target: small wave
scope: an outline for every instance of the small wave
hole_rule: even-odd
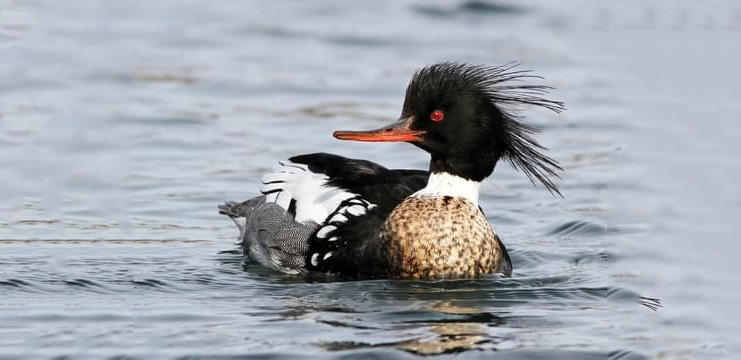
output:
[[[641,296],[639,299],[639,303],[644,306],[652,310],[656,311],[660,308],[664,306],[663,305],[660,299]]]
[[[513,278],[502,279],[499,288],[511,288],[534,287],[552,286],[572,282],[573,278],[565,275],[555,275],[553,276],[539,276],[535,277]]]
[[[617,229],[608,227],[584,220],[573,220],[559,225],[548,233],[548,235],[567,236],[596,236],[614,233],[618,233]]]
[[[109,292],[109,289],[104,285],[94,281],[86,279],[73,279],[71,280],[63,280],[62,283],[68,286],[80,288],[95,292]]]
[[[540,264],[545,264],[554,261],[564,261],[568,259],[566,255],[534,250],[524,250],[514,249],[509,253],[515,266],[515,272],[519,269],[534,267]]]
[[[572,259],[573,263],[578,265],[583,263],[598,262],[609,263],[614,262],[617,258],[617,256],[610,252],[604,251],[598,251],[600,252],[588,253],[582,253],[575,255]]]
[[[496,353],[490,353],[480,358],[525,359],[535,359],[602,360],[606,359],[613,360],[640,360],[649,359],[645,356],[628,350],[618,350],[607,353],[591,351],[581,351],[554,349],[536,350],[529,350],[515,349],[501,350],[496,348],[501,339],[478,333],[472,334],[443,334],[433,339],[417,338],[392,342],[372,343],[357,341],[339,341],[314,343],[314,345],[328,351],[334,352],[355,350],[354,355],[364,354],[368,358],[385,358],[394,359],[408,357],[386,351],[370,350],[392,347],[420,356],[424,356],[462,353],[468,351],[496,351]]]
[[[620,350],[616,351],[608,353],[608,360],[643,360],[649,358],[645,356],[628,350]]]
[[[165,282],[160,280],[152,279],[145,279],[141,280],[131,280],[130,283],[136,285],[141,286],[145,286],[155,288],[170,288],[171,286]]]
[[[5,280],[0,280],[0,286],[14,287],[17,288],[30,288],[34,286],[24,280],[16,279],[7,279]]]
[[[459,15],[466,15],[470,14],[477,15],[519,15],[524,13],[528,10],[518,5],[489,1],[466,1],[452,8],[446,8],[439,6],[433,6],[429,5],[423,6],[415,6],[412,10],[424,15],[436,17],[451,17]]]
[[[344,321],[328,320],[317,319],[316,322],[319,323],[329,325],[335,327],[339,327],[350,328],[360,330],[376,330],[380,328],[370,326],[362,325],[357,323],[353,323]]]
[[[663,306],[663,305],[660,299],[656,298],[642,296],[632,291],[622,288],[612,288],[607,292],[607,297],[610,301],[617,302],[632,304],[637,303],[650,309],[656,311]]]

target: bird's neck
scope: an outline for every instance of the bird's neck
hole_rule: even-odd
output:
[[[481,186],[481,182],[467,179],[445,172],[434,172],[430,174],[427,186],[412,195],[413,196],[427,196],[442,197],[447,196],[463,198],[478,206],[478,199]]]

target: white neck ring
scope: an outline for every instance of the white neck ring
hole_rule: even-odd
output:
[[[481,182],[465,179],[461,177],[444,172],[441,173],[431,173],[426,187],[416,192],[411,196],[431,196],[438,197],[447,196],[464,198],[478,206],[478,199],[481,186]]]

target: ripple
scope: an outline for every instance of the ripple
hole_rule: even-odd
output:
[[[74,279],[70,280],[63,280],[62,282],[66,285],[74,287],[78,287],[82,288],[98,290],[107,290],[107,288],[102,284],[95,281],[90,280],[86,279]]]
[[[664,306],[663,305],[660,299],[641,296],[639,300],[639,303],[644,306],[652,310],[656,311],[660,308]]]
[[[567,255],[553,253],[544,251],[532,250],[527,250],[513,249],[510,253],[513,263],[515,267],[515,271],[520,271],[524,268],[530,268],[538,265],[551,263],[555,261],[563,261],[568,259]]]
[[[357,341],[337,341],[316,343],[315,345],[332,352],[345,352],[350,351],[348,355],[336,358],[349,358],[364,357],[359,354],[364,354],[368,358],[406,358],[392,353],[375,351],[355,351],[394,347],[409,353],[422,356],[455,354],[473,351],[477,354],[474,358],[491,359],[513,359],[550,360],[645,360],[649,357],[626,350],[621,350],[609,352],[563,350],[558,349],[538,350],[498,350],[497,346],[501,341],[501,339],[474,332],[470,334],[461,334],[441,335],[434,339],[416,339],[390,342],[372,343]]]
[[[315,322],[322,324],[329,325],[335,327],[339,327],[350,328],[360,330],[375,330],[379,327],[375,327],[366,325],[362,325],[358,323],[353,323],[340,321],[330,320],[323,320],[319,319]]]
[[[432,326],[430,329],[434,336],[421,337],[389,342],[370,343],[357,341],[340,341],[315,343],[315,345],[329,351],[346,351],[351,350],[393,347],[406,352],[418,355],[435,355],[461,353],[471,350],[479,351],[486,350],[497,350],[492,346],[500,341],[489,335],[478,326],[467,324],[445,324]]]
[[[553,276],[523,277],[516,278],[504,279],[500,281],[499,288],[511,288],[534,287],[553,286],[561,284],[570,283],[574,281],[573,277],[566,275],[555,275]]]
[[[642,296],[632,291],[622,288],[611,288],[607,293],[607,297],[610,301],[615,302],[624,303],[632,305],[635,304],[639,304],[644,306],[652,310],[656,311],[663,306],[663,305],[660,299],[656,298]]]
[[[552,230],[547,233],[548,235],[569,236],[598,236],[620,232],[616,228],[612,228],[584,220],[573,220],[557,226]]]
[[[30,283],[26,281],[18,279],[9,279],[5,280],[0,280],[0,286],[4,286],[18,288],[33,288],[34,286]]]
[[[165,282],[160,280],[154,279],[145,279],[141,280],[131,280],[130,283],[135,285],[156,288],[170,288],[171,286]]]
[[[134,319],[142,319],[153,323],[160,322],[194,322],[206,320],[215,320],[219,321],[228,319],[224,317],[209,315],[205,315],[186,313],[171,313],[149,314],[140,316],[105,313],[70,314],[50,313],[44,313],[40,314],[7,316],[3,318],[9,320],[23,322],[37,321],[50,322],[73,322],[77,323],[88,322],[129,322]]]
[[[620,350],[616,351],[608,353],[608,360],[645,360],[650,358],[643,355],[627,350]]]
[[[481,16],[490,15],[520,15],[526,13],[527,9],[518,5],[489,1],[465,1],[454,7],[448,7],[425,5],[413,6],[412,9],[421,14],[429,16],[446,18],[461,15],[477,15]]]
[[[400,321],[396,323],[411,324],[443,324],[466,323],[474,323],[487,324],[497,326],[505,324],[507,318],[499,316],[489,312],[477,312],[479,313],[463,314],[448,314],[456,316],[446,316],[442,318],[433,319],[431,313],[424,314],[425,317],[432,317],[427,319]],[[435,314],[441,314],[440,312]]]
[[[572,258],[573,263],[577,265],[585,263],[591,263],[595,262],[602,263],[611,263],[617,261],[617,256],[609,252],[605,251],[598,251],[600,252],[581,253],[574,256]]]

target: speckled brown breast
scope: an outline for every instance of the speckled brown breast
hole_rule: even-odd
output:
[[[503,251],[496,240],[496,235],[479,208],[465,198],[443,197],[412,196],[406,199],[393,210],[386,222],[386,234],[393,271],[403,278],[426,279],[457,277],[472,278],[484,273],[500,272],[500,265],[504,258]]]

